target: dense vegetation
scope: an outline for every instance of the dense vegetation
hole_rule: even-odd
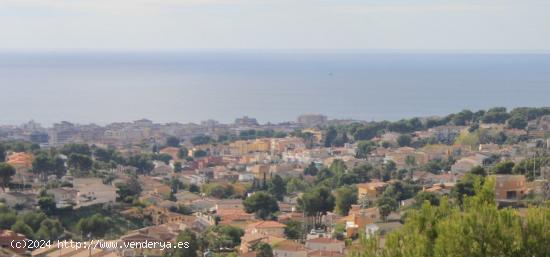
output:
[[[427,199],[418,210],[412,210],[406,214],[405,224],[403,228],[385,235],[385,242],[382,248],[377,235],[361,239],[360,246],[355,249],[351,255],[355,257],[375,257],[382,256],[386,257],[401,256],[437,257],[506,256],[527,256],[531,257],[546,256],[550,253],[550,206],[529,207],[524,213],[509,208],[499,209],[494,200],[494,182],[489,179],[483,185],[475,182],[474,195],[464,198],[463,204],[458,204],[446,198],[442,199],[435,204]]]

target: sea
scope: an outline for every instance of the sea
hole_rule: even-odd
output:
[[[522,106],[550,106],[550,53],[496,53],[328,51],[246,51],[209,51],[139,52],[109,51],[70,51],[0,52],[0,125],[18,124],[31,120],[47,125],[64,120],[82,124],[92,123],[101,124],[118,121],[129,121],[145,118],[158,122],[199,122],[210,118],[227,123],[245,114],[262,122],[294,121],[299,114],[325,114],[331,119],[390,120],[420,116],[444,115],[465,109],[476,110],[499,106],[510,108]]]

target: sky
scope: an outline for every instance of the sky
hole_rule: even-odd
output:
[[[449,50],[453,51],[486,50],[498,51],[503,50],[550,51],[550,1],[546,0],[0,0],[0,50],[7,51],[96,49],[103,50],[167,50],[190,49],[336,49],[353,50],[360,49],[383,50]]]

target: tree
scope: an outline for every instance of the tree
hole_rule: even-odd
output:
[[[328,212],[333,210],[335,205],[335,200],[332,194],[330,189],[326,187],[317,187],[308,192],[304,193],[300,199],[299,197],[298,203],[300,207],[305,213],[309,217],[315,217],[315,224],[319,223],[322,216]]]
[[[89,156],[91,156],[91,149],[87,144],[69,143],[71,144],[67,144],[62,147],[61,152],[62,153],[67,156],[71,155],[72,154],[79,154]]]
[[[284,195],[286,192],[286,185],[281,176],[277,175],[276,175],[269,181],[268,186],[268,192],[273,195],[279,200],[282,200]]]
[[[179,173],[183,170],[182,163],[178,161],[179,162],[175,162],[174,165],[174,171],[175,173]]]
[[[292,193],[303,192],[308,186],[307,182],[304,181],[304,180],[297,178],[292,178],[287,182],[286,187],[286,189],[287,193],[291,194]]]
[[[407,155],[405,159],[405,163],[407,167],[407,169],[410,173],[410,179],[414,178],[413,177],[413,175],[414,169],[417,163],[416,160],[415,156],[411,155]]]
[[[3,191],[5,191],[5,187],[8,186],[10,182],[13,175],[15,175],[16,171],[14,167],[7,163],[1,162],[0,165],[0,181],[2,188]]]
[[[43,180],[45,180],[49,174],[55,174],[61,177],[65,172],[65,162],[61,158],[56,156],[56,154],[52,152],[48,153],[43,151],[41,151],[36,154],[32,164],[32,172],[38,174],[42,175]]]
[[[35,239],[46,240],[55,240],[59,238],[64,232],[64,230],[59,220],[50,219],[46,219],[41,222],[40,227],[36,233],[35,234]]]
[[[410,146],[412,139],[410,135],[406,134],[401,134],[397,139],[397,141],[398,145],[402,147],[406,146]]]
[[[165,164],[169,164],[170,160],[172,160],[172,156],[168,154],[162,153],[163,154],[158,154],[154,155],[154,159],[160,161],[164,162]]]
[[[432,205],[438,206],[440,202],[439,196],[432,192],[428,192],[422,191],[424,192],[419,192],[415,197],[415,206],[417,207],[421,207],[426,201],[430,203]]]
[[[68,167],[74,169],[78,172],[88,172],[92,167],[93,163],[92,159],[88,156],[83,154],[73,153],[74,154],[70,154],[67,163]]]
[[[10,229],[13,224],[17,221],[17,217],[15,213],[16,212],[11,211],[6,209],[1,212],[0,213],[0,229]]]
[[[189,229],[185,229],[185,230],[181,232],[178,236],[176,240],[177,243],[184,243],[184,247],[176,249],[174,253],[170,256],[175,257],[197,257],[198,243],[197,238],[194,232]]]
[[[499,208],[494,200],[494,182],[490,179],[483,184],[476,184],[474,196],[464,198],[464,205],[460,208],[455,207],[446,197],[442,198],[438,207],[425,202],[418,210],[411,210],[407,213],[404,226],[400,229],[384,235],[384,248],[379,248],[380,238],[374,237],[362,241],[359,247],[350,255],[358,257],[385,257],[389,256],[434,257],[474,257],[497,256],[529,256],[534,257],[548,256],[550,232],[550,225],[548,221],[550,210],[549,206],[529,207],[520,216],[517,210],[510,208]]]
[[[468,110],[464,110],[460,112],[455,114],[454,114],[451,120],[451,121],[454,125],[461,126],[467,125],[470,121],[471,122],[474,116],[474,114],[472,111]]]
[[[487,175],[487,174],[486,170],[482,167],[478,165],[478,166],[473,167],[470,171],[470,173],[476,175],[481,176],[483,177]]]
[[[170,137],[167,137],[166,142],[166,146],[173,147],[179,147],[180,143],[180,139],[176,137],[172,136],[168,136]]]
[[[337,138],[338,134],[337,130],[333,127],[329,127],[326,134],[324,144],[325,147],[330,147],[333,145],[333,141]]]
[[[357,180],[358,183],[368,182],[373,174],[372,173],[374,169],[375,168],[371,165],[369,164],[365,164],[363,165],[357,166],[351,169],[350,174],[352,174],[356,176]]]
[[[6,158],[6,149],[4,145],[0,143],[0,162],[4,162]]]
[[[205,157],[209,154],[205,151],[200,149],[193,152],[193,157],[198,158]]]
[[[38,202],[38,204],[40,208],[45,214],[50,215],[54,214],[55,213],[57,209],[56,207],[56,203],[54,197],[51,195],[43,194],[39,197]]]
[[[518,115],[513,115],[506,121],[509,128],[521,129],[525,129],[525,128],[527,125],[527,120],[524,116]]]
[[[498,163],[493,167],[492,172],[496,174],[512,174],[513,169],[515,165],[515,163],[511,161],[504,161],[506,162],[502,162]]]
[[[19,220],[14,224],[12,225],[11,230],[14,232],[22,234],[31,239],[34,238],[34,233],[31,227],[26,224],[21,220]]]
[[[211,138],[207,136],[203,135],[200,135],[196,136],[191,139],[191,143],[196,146],[197,145],[201,145],[208,144],[211,140]]]
[[[311,162],[304,170],[304,175],[316,176],[316,175],[319,171],[314,162]]]
[[[299,240],[303,238],[303,230],[304,232],[303,224],[302,222],[295,220],[289,220],[283,223],[286,225],[286,226],[284,231],[286,238],[294,240]]]
[[[154,165],[152,161],[151,162],[151,157],[148,155],[142,154],[138,154],[140,155],[135,155],[131,156],[128,160],[128,165],[132,166],[136,168],[138,173],[142,174],[146,174],[152,171],[154,167]]]
[[[356,158],[361,158],[365,159],[367,158],[369,153],[372,151],[376,149],[376,144],[374,143],[375,142],[362,140],[357,143],[357,149]]]
[[[184,147],[181,147],[178,152],[178,158],[182,159],[186,159],[184,158],[188,157],[188,153],[189,153],[188,149]]]
[[[482,118],[483,123],[496,123],[503,124],[509,118],[509,114],[506,112],[506,108],[502,107],[496,107],[490,109],[486,112]]]
[[[241,244],[241,238],[244,234],[244,230],[240,228],[228,225],[217,225],[210,227],[200,235],[198,239],[200,247],[200,249],[212,249],[216,251],[220,250],[224,250],[228,248],[233,248]]]
[[[39,212],[27,212],[20,216],[21,220],[26,224],[30,226],[33,231],[38,231],[42,222],[46,219],[47,219],[47,217],[43,212],[37,211]]]
[[[100,214],[95,214],[90,217],[81,218],[76,226],[78,231],[84,236],[86,237],[89,235],[94,238],[99,238],[104,237],[106,233],[109,229],[112,224],[110,219]]]
[[[265,243],[257,243],[259,244],[255,247],[256,249],[256,257],[272,257],[274,256],[272,248],[269,244]]]
[[[336,190],[335,197],[335,204],[337,213],[343,216],[344,216],[348,215],[349,209],[350,209],[352,205],[357,203],[358,197],[356,189],[351,187],[343,187]]]
[[[278,211],[279,207],[275,198],[269,194],[264,192],[256,192],[251,196],[246,199],[243,203],[246,213],[255,213],[258,218],[265,220],[272,217],[274,213]]]
[[[316,180],[318,183],[331,178],[334,177],[334,173],[329,169],[325,168],[323,168],[317,173],[316,178]]]
[[[132,203],[134,199],[137,199],[140,194],[142,190],[141,186],[136,176],[130,176],[127,182],[114,184],[117,189],[117,192],[119,201],[122,201],[128,203]]]
[[[329,168],[334,174],[343,174],[346,172],[347,168],[343,160],[339,159],[335,159],[331,164]]]
[[[393,198],[388,196],[381,196],[377,201],[377,207],[378,205],[380,215],[382,216],[384,220],[386,220],[388,215],[393,211],[397,210],[398,206],[398,205],[397,201]]]
[[[211,183],[204,185],[203,190],[203,192],[207,195],[212,196],[218,198],[230,198],[235,192],[234,188],[233,186],[229,184],[215,183]]]

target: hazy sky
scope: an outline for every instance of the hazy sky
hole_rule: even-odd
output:
[[[480,50],[550,50],[550,0],[545,0],[0,0],[0,49],[159,49],[214,48],[262,49],[266,48],[347,49]]]

